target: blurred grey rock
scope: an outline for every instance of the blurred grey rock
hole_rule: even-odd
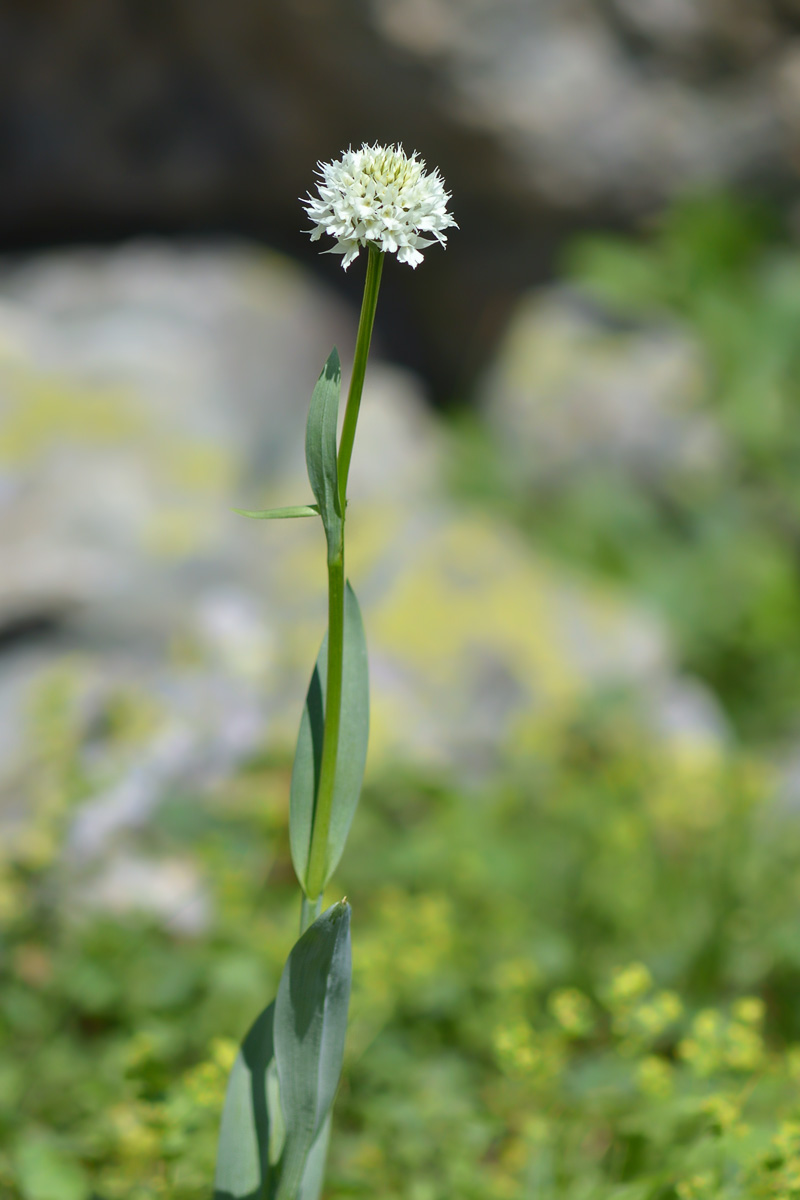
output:
[[[80,809],[72,825],[68,843],[69,859],[78,864],[103,854],[108,846],[126,835],[145,829],[165,797],[188,788],[200,791],[229,776],[245,760],[263,746],[268,714],[259,688],[247,686],[233,671],[227,674],[198,670],[152,671],[137,676],[135,663],[122,661],[116,665],[124,671],[124,685],[133,695],[139,689],[162,707],[154,731],[145,742],[124,753],[115,752],[113,766],[115,778]],[[113,695],[113,676],[104,677],[106,694]],[[108,773],[108,760],[101,760],[102,773]]]
[[[607,589],[568,576],[534,553],[518,535],[473,513],[461,511],[441,500],[404,506],[376,502],[359,512],[353,504],[349,535],[350,568],[364,613],[370,656],[372,707],[369,763],[377,773],[402,763],[432,765],[474,780],[528,750],[527,737],[533,723],[551,709],[578,704],[598,688],[625,687],[637,690],[671,669],[668,642],[658,622]],[[295,635],[301,637],[307,662],[314,652],[323,609],[322,579],[318,582],[314,610],[295,609]],[[319,547],[305,540],[289,553],[304,577],[310,577]]]
[[[26,765],[37,746],[24,738],[29,699],[55,669],[72,675],[80,699],[76,717],[91,794],[73,818],[66,858],[75,871],[88,871],[146,829],[165,797],[223,780],[265,744],[292,750],[308,678],[325,623],[323,540],[318,520],[255,523],[231,511],[310,499],[302,455],[308,395],[333,340],[350,362],[353,318],[283,260],[241,247],[194,250],[142,245],[107,251],[55,253],[0,273],[0,555],[7,566],[0,591],[0,806],[6,826],[24,811]],[[352,473],[347,566],[364,610],[370,648],[373,701],[370,770],[379,773],[403,764],[435,764],[468,779],[528,750],[530,730],[538,715],[607,687],[664,690],[674,676],[668,639],[653,617],[590,581],[563,575],[509,530],[454,506],[442,492],[449,441],[414,376],[375,360],[368,373]],[[144,733],[116,742],[108,718],[120,700],[145,706]],[[99,902],[139,875],[126,869],[97,885]],[[673,737],[663,720],[656,703],[652,727]],[[712,721],[694,723],[713,740]]]
[[[164,609],[179,607],[191,572],[196,588],[225,582],[224,561],[237,562],[242,542],[242,521],[225,506],[251,486],[302,457],[302,433],[308,396],[331,344],[352,341],[352,326],[344,312],[284,260],[248,248],[190,251],[141,244],[114,251],[66,251],[5,272],[0,283],[0,451],[0,533],[5,549],[0,614],[82,606],[101,609],[103,622],[146,623],[155,604],[155,622],[162,625]]]
[[[697,183],[767,176],[784,181],[795,176],[796,141],[777,79],[781,59],[798,39],[798,17],[791,4],[754,4],[748,0],[492,0],[287,0],[227,7],[177,0],[168,12],[108,0],[101,8],[82,0],[67,9],[37,12],[20,0],[4,6],[0,29],[6,53],[1,87],[7,187],[0,203],[0,224],[7,229],[46,220],[54,205],[83,232],[99,213],[112,223],[138,216],[166,220],[287,219],[292,198],[305,188],[313,162],[363,137],[403,138],[451,148],[448,169],[468,206],[494,186],[497,203],[515,179],[517,201],[538,197],[554,208],[589,212],[598,203],[626,212]],[[485,179],[485,164],[467,161],[487,138],[502,174]],[[275,192],[276,173],[288,183],[285,197]]]
[[[501,444],[505,464],[521,483],[562,488],[586,468],[625,471],[648,487],[668,477],[687,477],[717,470],[726,455],[720,432],[700,409],[705,367],[699,351],[684,334],[669,326],[645,326],[633,329],[616,327],[586,303],[557,289],[545,289],[522,298],[508,332],[482,384],[478,400]]]
[[[81,879],[79,886],[73,887],[70,894],[73,915],[99,910],[114,918],[136,912],[156,920],[174,933],[185,936],[198,936],[207,929],[211,915],[211,900],[195,866],[187,859],[146,857],[127,851],[113,854],[90,879]]]
[[[0,709],[4,718],[0,755],[4,780],[24,776],[26,714],[30,695],[43,686],[56,667],[71,672],[78,688],[93,698],[85,713],[86,733],[119,691],[144,694],[159,714],[151,739],[127,763],[117,750],[93,763],[98,795],[74,825],[73,852],[81,858],[101,851],[119,835],[142,827],[165,795],[182,786],[201,786],[229,772],[262,744],[269,710],[264,694],[274,677],[273,630],[262,584],[270,564],[253,555],[249,524],[232,512],[291,464],[301,471],[307,400],[330,345],[339,341],[345,354],[354,334],[350,315],[284,260],[241,245],[198,250],[139,244],[112,251],[65,251],[8,267],[0,275],[0,546],[4,567],[0,590]],[[14,787],[6,786],[3,807],[7,816],[19,810]]]
[[[800,158],[800,93],[796,84],[800,28],[796,0],[759,4],[746,0],[302,0],[221,4],[203,0],[172,0],[168,7],[120,0],[78,0],[58,7],[8,0],[0,9],[0,148],[4,185],[0,192],[0,247],[117,238],[153,230],[244,230],[277,246],[310,255],[298,200],[312,184],[314,164],[364,140],[402,141],[442,168],[461,228],[448,250],[425,261],[424,287],[406,271],[396,271],[395,357],[425,374],[439,399],[462,395],[485,362],[514,296],[550,273],[559,244],[575,227],[636,222],[679,194],[715,186],[748,187],[792,203]],[[320,273],[339,270],[331,259],[314,258]],[[357,285],[340,278],[340,286],[356,299]]]
[[[640,693],[640,711],[652,730],[660,737],[690,747],[722,746],[729,742],[731,734],[729,726],[720,706],[710,689],[697,680],[666,672],[661,678],[655,676]]]
[[[738,6],[742,48],[734,68],[719,80],[711,67],[721,38],[728,44],[734,41],[690,4],[618,4],[617,21],[609,20],[609,10],[595,1],[509,0],[493,5],[432,0],[427,7],[446,11],[452,27],[440,68],[462,119],[475,122],[494,139],[519,175],[520,187],[556,209],[586,210],[593,204],[631,214],[696,184],[751,179],[761,172],[790,173],[791,144],[783,124],[775,74],[780,51],[778,25],[767,17],[759,22],[746,19],[745,5]],[[420,0],[373,0],[375,11],[396,37],[401,25],[397,9],[420,7]],[[669,52],[677,43],[708,69],[697,74]],[[640,39],[638,54],[623,27],[627,20]],[[640,44],[643,38],[651,40],[649,50]],[[754,41],[751,25],[762,35]]]
[[[445,429],[433,418],[423,390],[418,380],[407,371],[376,361],[370,365],[366,388],[368,397],[360,411],[357,438],[358,453],[354,454],[348,485],[349,494],[355,504],[376,500],[384,504],[387,500],[416,505],[441,495],[443,463],[449,447]]]

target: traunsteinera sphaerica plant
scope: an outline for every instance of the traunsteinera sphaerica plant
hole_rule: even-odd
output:
[[[314,241],[327,234],[337,240],[328,252],[341,255],[344,270],[366,249],[367,267],[353,366],[341,433],[337,444],[341,372],[338,351],[332,349],[312,394],[306,429],[306,460],[314,503],[243,514],[258,519],[320,517],[327,547],[328,627],[313,671],[300,724],[290,788],[290,838],[292,861],[302,893],[300,935],[284,966],[276,997],[256,1020],[244,1040],[230,1076],[222,1118],[215,1185],[215,1200],[317,1200],[322,1189],[332,1108],[341,1073],[351,980],[350,908],[345,899],[321,913],[323,892],[341,857],[359,798],[367,753],[369,714],[368,653],[359,605],[345,574],[347,485],[384,259],[388,253],[415,269],[428,246],[446,243],[445,230],[456,223],[446,209],[450,196],[438,171],[428,172],[416,153],[406,156],[401,146],[366,145],[318,168],[317,194],[303,201]]]

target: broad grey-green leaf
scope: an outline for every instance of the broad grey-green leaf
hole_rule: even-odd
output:
[[[351,981],[350,906],[344,901],[326,910],[298,940],[284,967],[275,1003],[274,1042],[285,1128],[284,1148],[278,1168],[277,1200],[296,1200],[316,1142],[330,1113],[341,1073]]]
[[[262,510],[246,510],[237,508],[232,510],[238,514],[248,518],[261,520],[266,519],[291,519],[319,515],[319,505],[313,505],[302,505],[274,508]]]
[[[329,547],[339,545],[341,533],[341,514],[338,490],[337,451],[336,440],[341,374],[338,352],[334,347],[313,390],[306,428],[306,460],[309,479],[323,522]]]
[[[326,859],[325,882],[329,879],[341,858],[359,798],[366,760],[369,729],[369,687],[367,649],[360,609],[349,581],[345,588],[342,708],[332,810]],[[301,885],[305,886],[322,751],[327,670],[327,634],[321,648],[310,683],[300,727],[292,774],[290,804],[290,840],[294,868]]]
[[[271,1184],[269,1156],[271,1130],[270,1111],[272,1106],[268,1103],[268,1074],[271,1062],[274,1070],[274,1019],[276,1003],[272,1002],[258,1017],[244,1039],[229,1078],[221,1122],[215,1180],[214,1200],[263,1200]]]
[[[306,1159],[306,1164],[298,1194],[297,1200],[320,1200],[324,1179],[325,1168],[330,1137],[332,1113],[331,1109]]]

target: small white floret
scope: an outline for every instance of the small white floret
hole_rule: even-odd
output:
[[[318,165],[318,194],[303,201],[306,213],[313,223],[311,238],[317,241],[323,233],[335,238],[337,243],[326,252],[343,255],[342,265],[345,270],[358,255],[362,246],[373,245],[382,252],[396,254],[398,259],[414,268],[424,259],[421,250],[437,242],[444,246],[447,239],[443,231],[457,223],[446,209],[450,196],[438,171],[426,172],[424,163],[415,152],[407,158],[401,146],[364,145],[358,150],[348,149],[338,161]]]

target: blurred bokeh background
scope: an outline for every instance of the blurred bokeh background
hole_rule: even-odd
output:
[[[363,276],[307,241],[299,199],[314,183],[314,165],[364,141],[401,142],[443,172],[460,228],[415,271],[387,262],[353,470],[349,571],[366,615],[374,704],[367,792],[339,877],[354,904],[357,978],[352,1044],[334,1146],[330,1196],[671,1200],[794,1195],[800,1173],[798,1077],[800,713],[800,6],[793,0],[268,0],[3,0],[0,4],[0,932],[0,1194],[14,1200],[192,1199],[208,1194],[218,1113],[230,1049],[272,994],[297,921],[286,833],[288,775],[304,687],[325,620],[321,532],[310,522],[256,526],[231,509],[307,500],[301,438],[310,389],[332,344],[350,361]]]

